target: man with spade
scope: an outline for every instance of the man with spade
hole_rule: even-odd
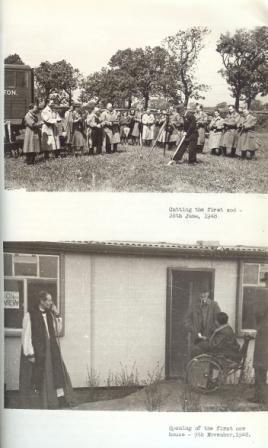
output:
[[[183,156],[188,148],[188,164],[196,164],[197,162],[196,156],[197,148],[198,133],[195,116],[191,113],[185,109],[184,105],[180,105],[177,109],[179,113],[183,118],[184,122],[184,133],[177,148],[170,161],[168,164],[169,165],[184,163],[182,161]]]

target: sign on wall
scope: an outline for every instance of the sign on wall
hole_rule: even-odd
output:
[[[19,291],[5,291],[4,294],[4,308],[7,309],[19,309]]]

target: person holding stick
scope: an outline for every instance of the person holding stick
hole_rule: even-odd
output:
[[[179,144],[168,165],[178,164],[183,163],[182,159],[185,152],[188,150],[188,163],[193,165],[197,163],[196,152],[197,154],[197,146],[198,134],[195,116],[187,110],[186,112],[184,105],[180,105],[177,110],[183,118],[184,122],[183,128],[184,132]]]

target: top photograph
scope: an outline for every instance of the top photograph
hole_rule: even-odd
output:
[[[67,15],[58,4],[53,6],[53,15],[48,7],[37,5],[30,0],[23,4],[13,1],[4,3],[4,149],[5,190],[46,191],[218,193],[268,193],[268,27],[258,26],[247,28],[235,27],[214,29],[209,26],[183,26],[176,16],[179,12],[179,4],[161,19],[166,7],[164,2],[144,5],[144,10],[123,8],[121,0],[112,6],[105,2],[105,10],[95,2],[90,5],[81,0],[69,6]]]

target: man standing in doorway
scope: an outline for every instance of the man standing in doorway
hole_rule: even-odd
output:
[[[204,287],[201,292],[199,302],[194,304],[190,306],[186,314],[184,321],[185,328],[190,335],[190,350],[193,354],[195,350],[195,346],[202,342],[204,337],[209,338],[212,334],[216,328],[216,318],[217,314],[221,311],[218,303],[210,299],[210,293],[208,288]]]

